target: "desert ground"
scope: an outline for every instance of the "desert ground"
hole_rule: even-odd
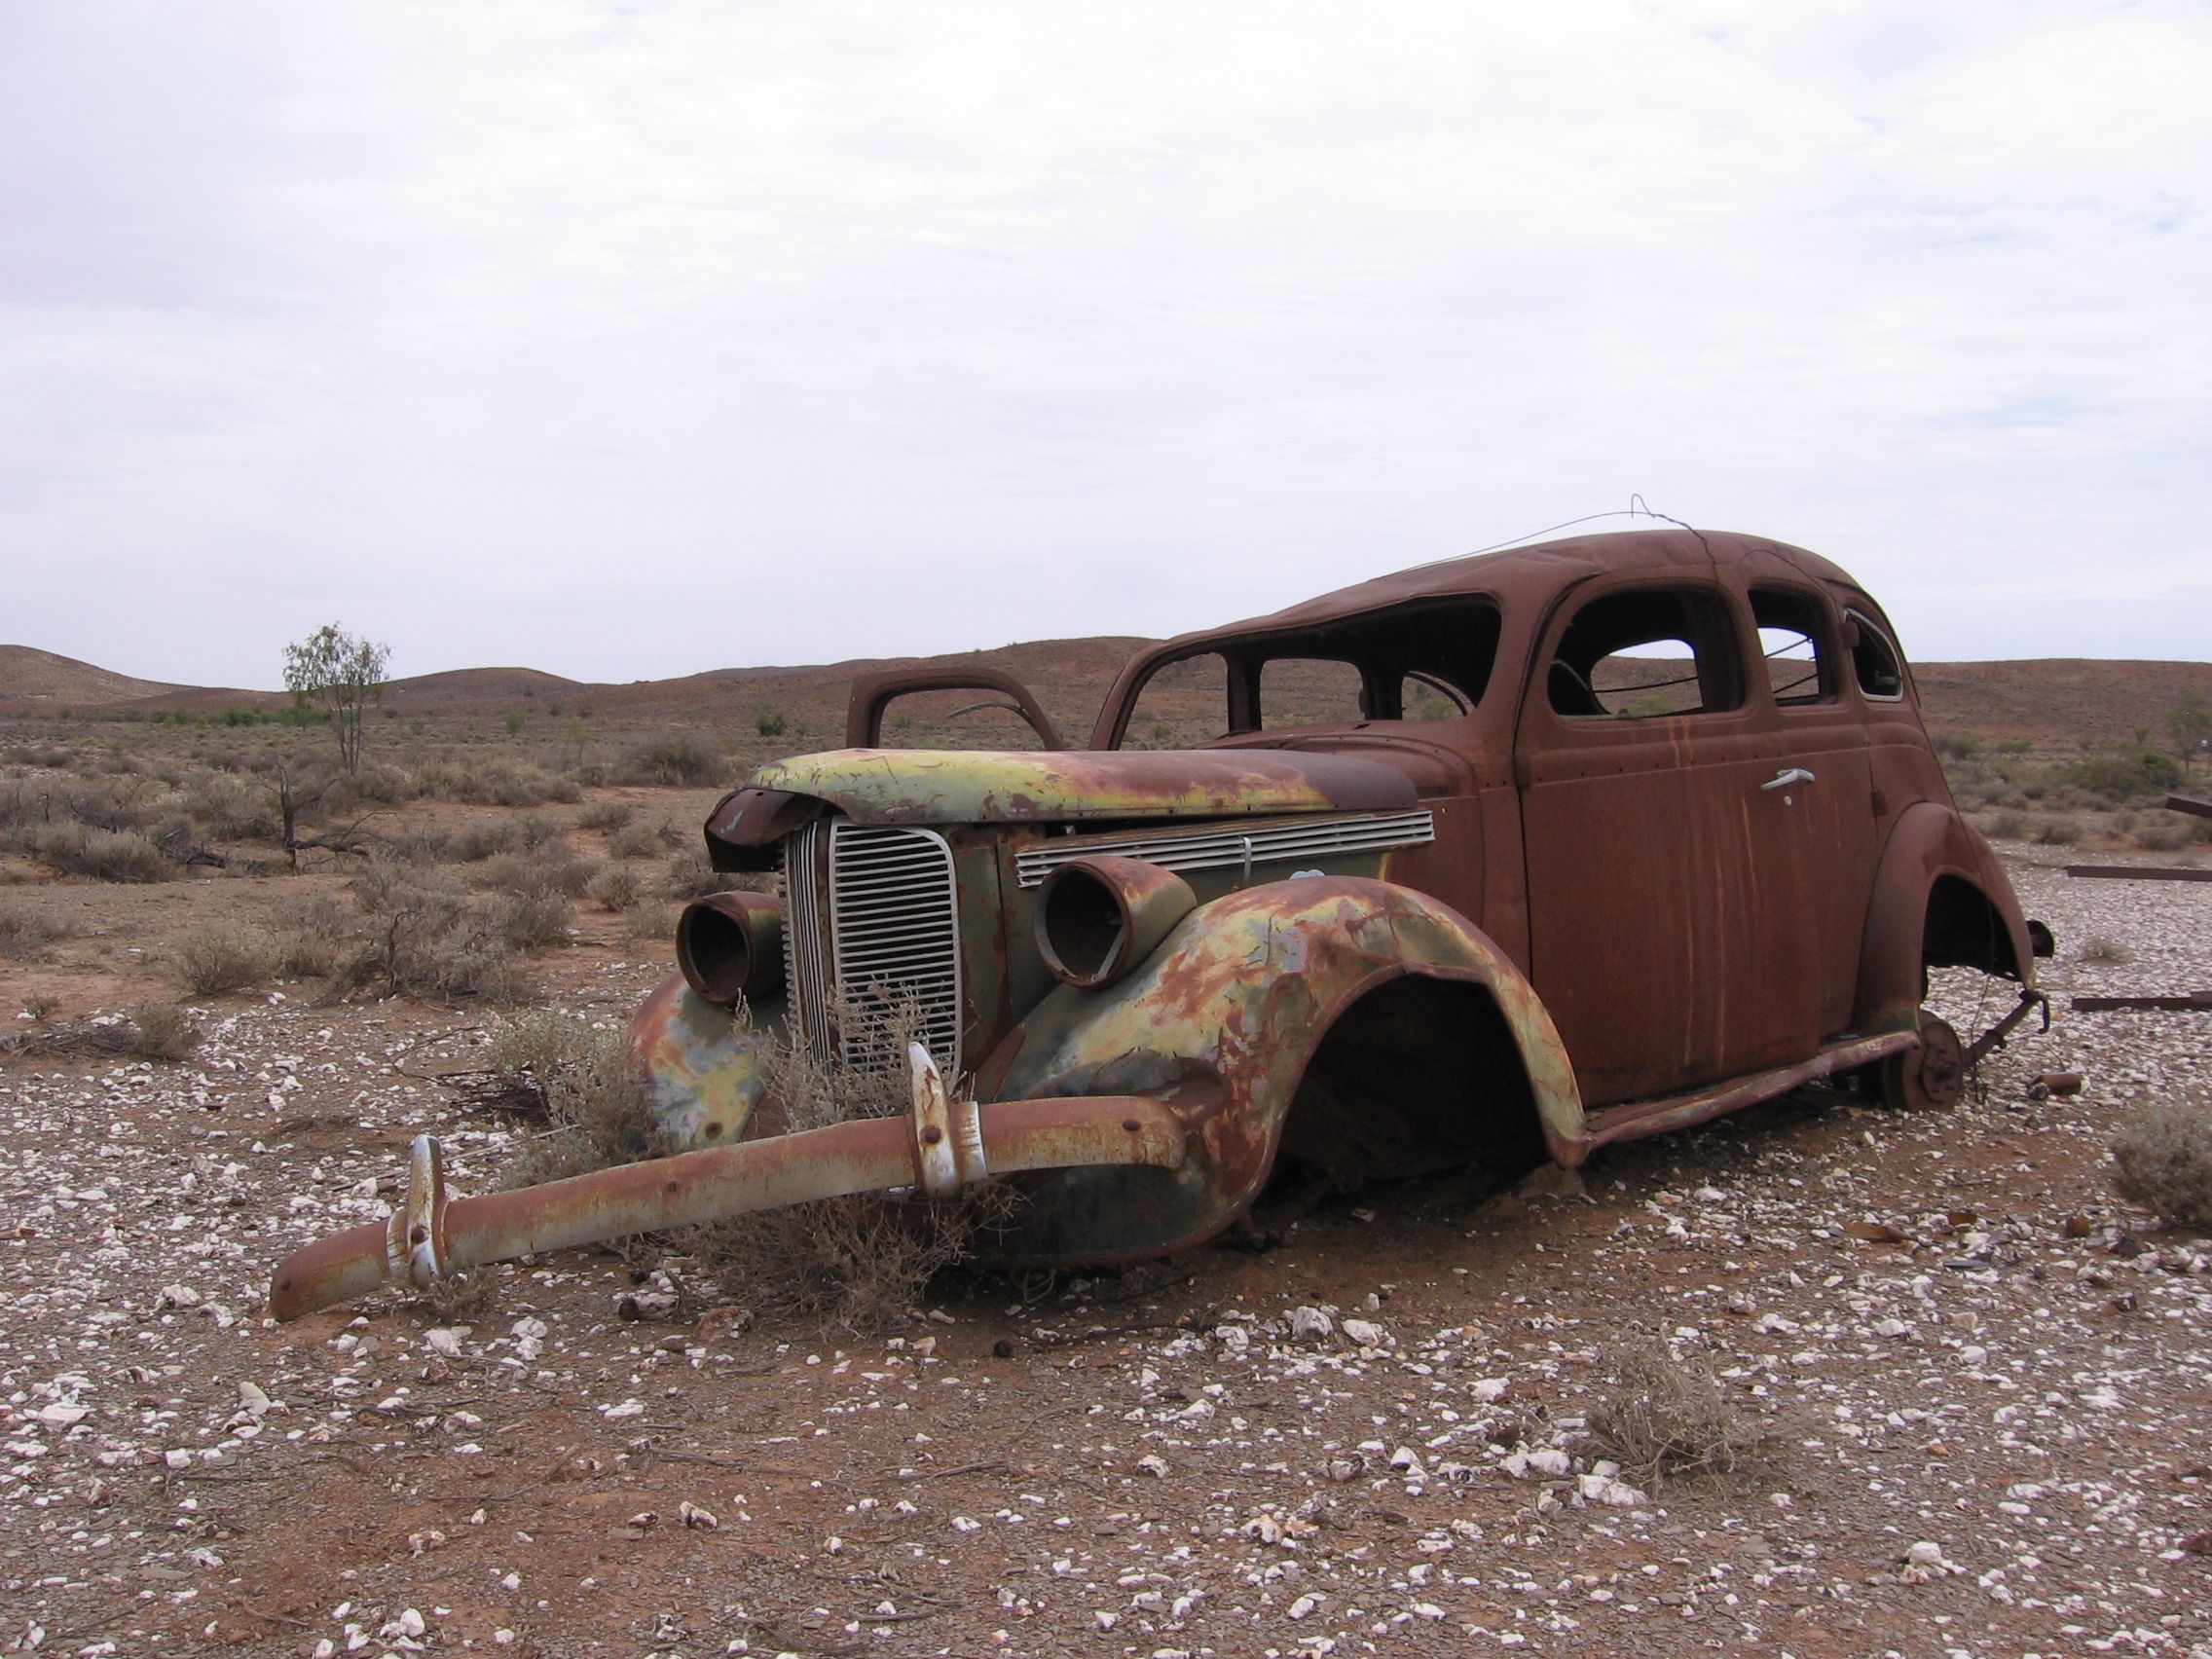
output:
[[[2051,1030],[2021,1029],[1951,1112],[1905,1116],[1821,1088],[1500,1194],[1459,1179],[1402,1183],[1321,1203],[1264,1252],[1215,1247],[1119,1273],[941,1276],[886,1326],[758,1311],[736,1265],[651,1243],[489,1269],[457,1297],[386,1296],[277,1327],[262,1311],[271,1268],[301,1242],[386,1213],[415,1132],[439,1133],[459,1191],[491,1187],[548,1126],[488,1106],[471,1083],[501,1025],[538,1009],[615,1028],[669,969],[668,930],[706,805],[751,755],[793,744],[763,729],[653,772],[662,731],[534,711],[519,728],[493,705],[396,719],[371,732],[372,783],[319,796],[300,871],[267,836],[276,769],[309,778],[316,732],[23,714],[1,727],[0,991],[7,1295],[0,1299],[0,1650],[53,1653],[979,1654],[1775,1653],[1797,1655],[2212,1654],[2212,1250],[2114,1192],[2109,1144],[2133,1112],[2205,1094],[2212,1024],[2202,1013],[2073,1013],[2072,995],[2212,987],[2212,884],[2069,880],[2061,866],[2081,843],[2111,861],[2203,862],[2190,822],[2039,774],[2021,837],[2000,842],[2025,908],[2054,928]],[[1598,1433],[1658,1375],[1710,1382],[1709,1467],[1652,1477],[1610,1465]],[[1964,1031],[1984,1029],[2009,1001],[1973,975],[1942,975],[1934,1001]],[[132,866],[70,868],[103,834],[146,839],[169,868]],[[371,948],[399,914],[446,918],[414,955]],[[2030,759],[2057,767],[2082,740],[2043,733]],[[370,853],[414,884],[364,891]],[[2044,1096],[2034,1080],[2071,1070],[2082,1092]]]

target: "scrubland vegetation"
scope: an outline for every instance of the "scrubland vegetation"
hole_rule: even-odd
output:
[[[774,747],[746,730],[726,742],[697,730],[601,733],[574,716],[516,733],[487,719],[368,719],[368,737],[349,773],[313,714],[226,711],[216,715],[130,719],[26,718],[0,723],[0,958],[33,966],[68,944],[72,921],[38,897],[73,883],[146,885],[221,882],[277,898],[240,915],[171,927],[140,947],[161,969],[170,995],[219,996],[312,980],[327,995],[512,1000],[530,995],[529,960],[569,943],[582,921],[597,916],[641,941],[663,938],[673,903],[720,886],[695,840],[702,801],[679,794],[732,784]]]

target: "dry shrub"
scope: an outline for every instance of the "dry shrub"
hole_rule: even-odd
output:
[[[437,864],[446,862],[453,857],[450,836],[440,831],[416,826],[387,837],[383,845],[383,854],[387,860],[412,864]]]
[[[665,868],[663,891],[668,897],[684,900],[700,898],[722,890],[733,884],[722,874],[715,870],[703,847],[687,847],[670,856]]]
[[[2079,821],[2070,817],[2051,817],[2044,820],[2038,829],[2035,837],[2037,843],[2046,845],[2070,846],[2081,842],[2084,830]]]
[[[671,825],[664,820],[656,826],[641,822],[627,824],[609,835],[608,849],[611,856],[623,860],[640,860],[657,856],[679,839]]]
[[[364,937],[338,965],[339,976],[350,984],[373,986],[386,995],[414,994],[445,998],[508,996],[516,989],[509,945],[486,917],[447,877],[379,862],[350,885],[365,922]]]
[[[634,814],[634,808],[630,803],[620,800],[599,800],[587,804],[577,816],[577,824],[580,829],[605,832],[616,831],[629,824]]]
[[[175,1003],[149,1003],[130,1009],[126,1014],[65,1023],[50,1028],[0,1038],[0,1055],[60,1059],[77,1058],[141,1058],[167,1061],[181,1061],[199,1044],[201,1033]]]
[[[582,896],[598,866],[559,846],[533,853],[508,853],[485,861],[472,877],[476,885],[500,888],[518,894],[555,893],[571,899]]]
[[[421,769],[415,782],[423,793],[438,798],[482,804],[515,807],[540,806],[549,802],[572,802],[581,798],[581,791],[573,781],[529,761],[485,756],[464,762],[444,760]]]
[[[674,732],[643,740],[625,749],[616,774],[626,783],[667,787],[694,787],[714,782],[724,774],[728,762],[720,750],[697,732]]]
[[[628,911],[639,903],[643,893],[643,884],[636,871],[624,865],[614,864],[600,866],[592,876],[586,890],[589,898],[610,912]]]
[[[1654,1340],[1625,1350],[1615,1361],[1613,1385],[1593,1404],[1587,1415],[1591,1434],[1633,1482],[1648,1485],[1674,1475],[1731,1471],[1754,1438],[1723,1397],[1712,1377],[1674,1354],[1662,1341]]]
[[[693,1258],[720,1280],[720,1294],[764,1314],[809,1317],[863,1333],[900,1324],[933,1276],[966,1257],[977,1230],[1004,1223],[1019,1200],[1010,1187],[988,1183],[951,1201],[899,1200],[872,1194],[830,1198],[756,1212],[675,1232],[665,1239],[672,1252]],[[546,1014],[502,1022],[486,1053],[479,1104],[550,1120],[551,1131],[532,1138],[504,1176],[508,1187],[558,1179],[671,1152],[652,1114],[649,1085],[638,1070],[623,1032],[596,1027],[577,1016]],[[907,1109],[904,1043],[920,1025],[917,1012],[901,1007],[885,1017],[884,1066],[870,1069],[821,1060],[800,1043],[766,1043],[766,1088],[793,1131]]]
[[[178,869],[149,838],[138,830],[95,829],[75,822],[41,827],[27,835],[24,850],[59,870],[116,883],[151,883],[170,879]]]
[[[32,955],[49,942],[63,936],[65,929],[48,916],[27,908],[12,904],[0,908],[0,956],[20,958]]]
[[[2123,965],[2132,960],[2132,952],[2125,943],[2109,936],[2101,935],[2091,938],[2083,948],[2082,961],[2098,965]]]
[[[1986,832],[1991,839],[2017,840],[2025,838],[2029,830],[2029,821],[2025,812],[2009,808],[1998,812],[1987,822]]]
[[[517,850],[522,844],[520,821],[505,819],[482,819],[466,823],[445,837],[444,854],[452,862],[476,863]]]
[[[276,973],[277,953],[272,941],[259,932],[232,924],[214,924],[194,928],[181,937],[175,948],[174,965],[183,983],[194,995],[216,995],[260,984]]]
[[[813,1318],[859,1333],[882,1332],[902,1322],[934,1276],[969,1257],[976,1234],[1005,1224],[1020,1201],[1013,1188],[988,1181],[948,1200],[853,1195],[745,1214],[691,1230],[682,1241],[688,1252],[718,1267],[728,1294],[763,1314]],[[866,1066],[822,1059],[800,1040],[767,1045],[765,1094],[779,1103],[792,1132],[909,1109],[905,1051],[922,1025],[919,1010],[909,1002],[879,1010],[880,1041],[870,1046],[882,1061]],[[848,1028],[857,1014],[848,1008],[839,1014]]]
[[[2123,1198],[2152,1211],[2169,1224],[2202,1228],[2212,1227],[2212,1109],[2203,1098],[2168,1097],[2146,1108],[2121,1126],[2112,1142],[2115,1187]]]
[[[486,929],[512,949],[533,951],[568,941],[574,917],[574,903],[563,893],[550,887],[522,892],[504,893],[490,899],[482,908]]]
[[[650,1109],[647,1086],[632,1055],[623,1029],[596,1026],[578,1015],[537,1012],[502,1022],[494,1029],[482,1067],[490,1086],[484,1104],[529,1116],[543,1116],[553,1126],[550,1132],[534,1138],[506,1172],[505,1185],[524,1186],[659,1156],[666,1150]]]
[[[354,931],[354,918],[331,897],[317,894],[288,907],[281,927],[272,941],[278,976],[289,978],[329,977],[335,970],[342,952]]]

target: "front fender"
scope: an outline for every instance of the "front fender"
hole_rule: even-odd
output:
[[[978,1073],[978,1099],[1145,1093],[1173,1103],[1187,1124],[1189,1156],[1181,1168],[1082,1168],[1055,1176],[1036,1194],[1002,1252],[1009,1260],[1041,1265],[1135,1258],[1180,1250],[1218,1233],[1247,1208],[1269,1177],[1287,1112],[1314,1051],[1337,1017],[1370,989],[1409,974],[1480,985],[1492,994],[1521,1053],[1549,1146],[1561,1157],[1582,1141],[1582,1110],[1567,1054],[1532,987],[1500,948],[1452,908],[1408,888],[1359,877],[1306,877],[1246,888],[1192,911],[1134,973],[1105,989],[1055,988],[1003,1043]]]
[[[1864,1035],[1916,1029],[1921,1002],[1924,942],[1931,898],[1937,880],[1947,876],[1962,880],[1982,895],[2000,918],[2022,987],[2034,989],[2034,955],[2027,927],[2011,886],[1993,851],[1952,808],[1927,800],[1903,810],[1890,833],[1877,872],[1862,940],[1853,1028]]]
[[[672,974],[635,1014],[628,1032],[631,1050],[646,1079],[656,1124],[669,1147],[682,1149],[713,1146],[745,1138],[766,1087],[764,1051],[779,1039],[783,1003],[780,997],[750,1011],[751,1020],[741,1024],[729,1008],[707,1002],[692,991],[681,974]]]

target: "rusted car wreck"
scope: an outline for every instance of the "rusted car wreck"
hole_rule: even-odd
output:
[[[631,1037],[671,1137],[695,1150],[535,1189],[449,1199],[433,1141],[417,1141],[406,1197],[392,1218],[302,1248],[275,1275],[272,1310],[288,1318],[396,1280],[424,1284],[483,1262],[824,1196],[881,1191],[943,1198],[988,1175],[1016,1178],[1028,1199],[989,1243],[1011,1265],[1101,1264],[1190,1248],[1243,1218],[1277,1169],[1300,1164],[1340,1186],[1478,1164],[1508,1173],[1706,1120],[1832,1075],[1903,1108],[1955,1100],[1971,1063],[2041,1003],[2033,970],[2050,936],[2023,917],[2000,865],[1953,806],[1884,612],[1844,571],[1807,552],[1748,535],[1671,531],[1594,536],[1432,565],[1144,650],[1122,670],[1085,750],[1067,749],[1030,693],[999,675],[877,675],[853,688],[846,748],[767,764],[715,808],[704,833],[718,870],[781,873],[780,894],[717,894],[685,911],[674,974],[636,1017]],[[765,1088],[761,1046],[790,1032],[826,1056],[880,1060],[890,1006],[919,1011],[904,1111],[790,1133]],[[1013,699],[1044,747],[949,753],[879,747],[886,707],[908,692],[971,684]],[[2016,1002],[1972,1048],[1922,1007],[1930,967],[1966,966],[2016,984]]]

